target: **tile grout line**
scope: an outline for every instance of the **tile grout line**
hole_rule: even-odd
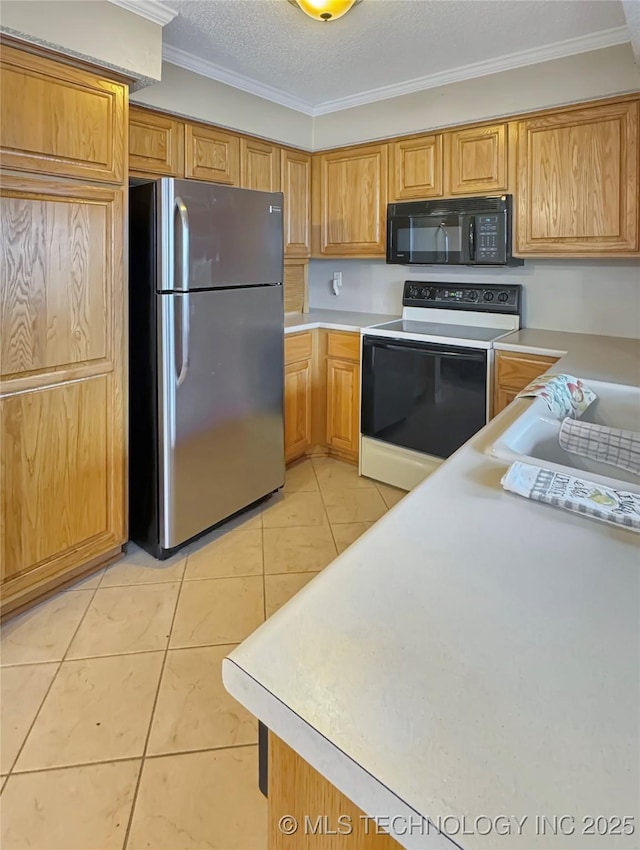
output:
[[[136,807],[149,742],[159,695],[162,683],[173,630],[184,583],[184,577],[187,570],[189,555],[188,547],[173,614],[168,631],[167,639],[153,702],[150,714],[148,727],[142,752],[140,758],[140,767],[134,790],[129,817],[122,844],[122,850],[127,847]]]
[[[142,761],[142,756],[123,756],[106,759],[68,764],[54,765],[42,768],[32,768],[14,773],[14,776],[26,776],[34,774],[88,767],[118,763]],[[252,742],[240,744],[225,745],[155,753],[146,755],[144,761],[176,756],[189,755],[204,752],[216,752],[222,750],[256,747],[258,742]],[[8,779],[8,775],[3,775],[2,779]]]
[[[62,666],[66,659],[67,654],[83,622],[97,592],[99,585],[92,589],[92,594],[82,615],[77,626],[73,632],[61,659],[58,662],[58,666],[54,674],[48,687],[45,692],[32,721],[24,737],[17,753],[6,776],[2,790],[3,792],[22,752],[37,720],[42,710],[44,704],[56,680]],[[50,662],[32,662],[35,663],[52,663]]]

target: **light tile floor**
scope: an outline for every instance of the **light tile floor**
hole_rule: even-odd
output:
[[[221,679],[221,659],[401,499],[405,492],[357,476],[356,468],[328,458],[302,461],[288,469],[285,490],[261,506],[193,544],[184,552],[162,563],[130,544],[127,557],[3,625],[0,646],[1,722],[0,777],[1,843],[3,850],[77,850],[214,848],[218,850],[264,850],[266,846],[266,802],[257,788],[257,722],[224,690]]]

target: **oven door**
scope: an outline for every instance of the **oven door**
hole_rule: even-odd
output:
[[[441,458],[447,458],[487,423],[487,354],[485,350],[364,335],[363,342],[361,413],[362,435]]]
[[[463,232],[465,224],[463,215],[401,215],[388,218],[387,249],[387,262],[403,264],[449,264],[454,265],[469,262],[468,253],[465,248],[467,241]]]

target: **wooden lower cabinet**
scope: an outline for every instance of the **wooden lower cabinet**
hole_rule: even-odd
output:
[[[274,734],[269,732],[268,766],[268,850],[399,850],[400,845],[389,835],[378,830],[372,820],[366,817],[358,807]],[[288,836],[281,825],[290,824],[291,820],[284,821],[284,817],[295,818],[298,828]]]
[[[310,359],[285,365],[285,459],[287,463],[304,455],[311,445],[311,410],[312,388],[312,364]]]
[[[493,415],[495,416],[510,404],[524,387],[555,364],[559,358],[554,356],[546,356],[516,352],[496,351],[494,366],[494,382]]]
[[[123,263],[124,192],[119,188],[4,174],[1,192],[0,211],[0,337],[2,373],[0,384],[0,442],[2,446],[0,552],[3,613],[14,610],[101,558],[112,558],[125,541],[125,419],[123,354],[125,322]]]
[[[285,373],[284,384],[285,406],[284,418],[285,422],[285,461],[288,463],[304,455],[311,446],[313,375],[313,339],[311,331],[288,335],[285,338]]]
[[[354,463],[358,462],[359,448],[360,359],[360,338],[358,333],[329,332],[327,336],[327,426],[326,439],[330,452]]]

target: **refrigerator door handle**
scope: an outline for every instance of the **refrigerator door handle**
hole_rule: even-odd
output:
[[[178,213],[181,225],[181,284],[180,288],[183,292],[181,310],[181,361],[180,370],[176,368],[177,376],[177,387],[181,386],[186,378],[189,362],[189,260],[190,254],[189,247],[189,220],[187,207],[179,195],[175,200],[175,209]]]
[[[186,292],[178,296],[181,301],[180,335],[181,341],[181,361],[179,369],[177,362],[175,370],[177,378],[175,386],[180,387],[186,378],[189,365],[189,296]]]

